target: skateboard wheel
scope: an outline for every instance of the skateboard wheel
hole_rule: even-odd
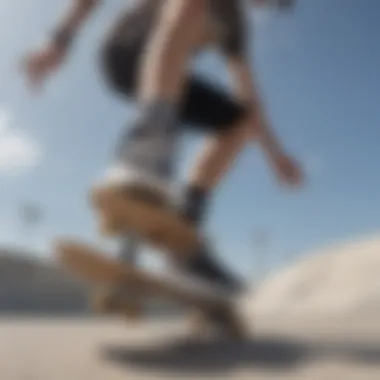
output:
[[[130,321],[134,321],[138,320],[142,317],[142,313],[141,306],[136,303],[130,303],[132,304],[125,305],[125,307],[121,310],[118,312],[123,315]]]
[[[96,293],[93,298],[92,301],[92,307],[96,312],[103,313],[107,313],[111,312],[115,310],[116,303],[115,302],[115,297],[113,297],[112,293]]]
[[[226,310],[222,311],[222,319],[220,323],[220,327],[223,333],[229,337],[236,339],[240,339],[244,338],[247,334],[247,330],[245,325],[242,319],[235,310],[231,308],[227,308]]]
[[[195,313],[194,314],[191,321],[193,330],[199,334],[203,334],[207,327],[216,328],[219,334],[225,336],[235,339],[242,339],[247,335],[247,331],[242,319],[232,307],[228,306],[224,306],[222,307],[214,308],[207,310],[207,308],[202,308]]]
[[[200,310],[195,310],[195,311],[191,313],[189,321],[190,325],[190,328],[196,336],[204,336],[206,332],[209,325],[209,321],[204,313]]]
[[[123,315],[129,319],[132,320],[140,318],[142,313],[142,308],[138,301],[132,298],[124,298],[112,291],[97,293],[93,299],[93,309],[98,312],[102,314],[119,314]]]

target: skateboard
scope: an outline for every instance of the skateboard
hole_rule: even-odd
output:
[[[200,239],[194,227],[181,218],[175,211],[168,206],[164,200],[159,198],[155,192],[142,189],[127,187],[122,184],[109,184],[97,186],[91,191],[90,198],[91,203],[98,217],[101,233],[110,236],[117,236],[130,233],[140,237],[140,239],[156,248],[170,252],[175,252],[177,259],[186,258],[186,255],[193,253],[200,246]]]
[[[110,310],[128,317],[141,318],[143,313],[140,302],[147,299],[160,298],[173,301],[183,306],[198,310],[198,315],[204,318],[197,318],[197,328],[200,328],[200,319],[204,325],[208,316],[217,314],[223,316],[222,327],[224,333],[236,337],[245,336],[245,329],[241,319],[231,301],[227,301],[217,290],[206,292],[196,284],[192,283],[182,286],[178,282],[174,285],[173,279],[163,275],[150,273],[131,265],[107,258],[103,253],[85,244],[66,240],[62,240],[56,243],[56,252],[62,265],[95,285],[108,286],[111,291],[97,295],[98,307]],[[112,293],[112,289],[126,289],[128,297],[121,292]]]

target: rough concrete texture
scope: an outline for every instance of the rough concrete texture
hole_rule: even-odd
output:
[[[200,379],[291,379],[332,380],[344,376],[345,380],[367,380],[380,378],[380,328],[377,321],[363,323],[343,321],[336,325],[310,321],[294,320],[284,321],[279,318],[273,318],[269,321],[256,321],[256,330],[252,337],[243,342],[206,342],[186,341],[188,331],[183,324],[176,322],[147,322],[140,325],[127,325],[119,320],[63,319],[32,319],[2,318],[0,322],[0,379],[5,380],[78,380],[175,379],[195,378]]]
[[[340,377],[346,380],[380,380],[380,325],[378,321],[380,307],[380,239],[375,238],[360,243],[333,248],[316,254],[268,279],[254,296],[248,296],[242,304],[247,319],[252,327],[252,336],[244,342],[213,342],[190,340],[189,326],[180,321],[147,321],[134,325],[115,319],[2,317],[0,321],[0,380],[57,380],[180,379],[192,378],[203,379],[251,379],[334,380]]]

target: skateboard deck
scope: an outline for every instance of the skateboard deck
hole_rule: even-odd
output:
[[[116,260],[110,259],[99,251],[87,245],[71,241],[61,241],[56,243],[56,252],[61,263],[69,269],[93,284],[104,285],[115,287],[124,288],[134,295],[132,311],[128,309],[128,300],[124,304],[125,308],[121,307],[120,313],[127,315],[136,310],[136,300],[161,297],[178,303],[188,307],[196,308],[206,315],[210,311],[222,311],[228,318],[227,324],[230,331],[235,335],[242,335],[242,325],[240,320],[235,313],[232,303],[227,301],[223,296],[219,295],[217,291],[207,292],[195,286],[190,287],[174,286],[172,280],[168,280],[163,276],[157,274],[153,274],[128,264],[120,263]],[[103,308],[107,308],[111,298],[103,297],[99,300]],[[113,303],[115,304],[120,303],[121,299]],[[118,305],[114,306],[117,310]]]
[[[100,223],[100,230],[103,234],[110,235],[119,235],[127,233],[133,233],[149,244],[159,249],[169,250],[179,256],[189,254],[195,251],[200,246],[200,239],[195,229],[190,223],[186,223],[174,210],[170,210],[164,203],[156,200],[148,199],[141,199],[141,195],[132,189],[128,190],[125,185],[113,184],[112,185],[100,186],[93,189],[90,196],[91,202],[98,215]],[[153,194],[150,198],[154,198]]]

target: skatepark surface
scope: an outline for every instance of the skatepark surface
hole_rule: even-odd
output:
[[[256,332],[244,342],[208,342],[186,341],[189,337],[185,324],[175,321],[146,322],[136,325],[128,325],[119,320],[82,318],[4,318],[0,319],[0,379],[5,380],[71,380],[166,379],[170,378],[177,379],[195,378],[202,379],[316,379],[336,379],[341,375],[347,380],[380,379],[380,328],[377,320],[363,322],[355,321],[337,321],[333,322],[319,321],[284,321],[280,318],[256,322]]]
[[[149,379],[251,379],[333,380],[341,378],[348,380],[380,380],[380,241],[379,236],[359,242],[333,247],[305,258],[271,276],[257,289],[242,302],[242,309],[251,328],[250,336],[244,341],[236,342],[211,341],[192,339],[188,322],[179,316],[168,319],[151,319],[132,324],[116,318],[74,317],[41,317],[0,315],[0,380],[132,380]]]

